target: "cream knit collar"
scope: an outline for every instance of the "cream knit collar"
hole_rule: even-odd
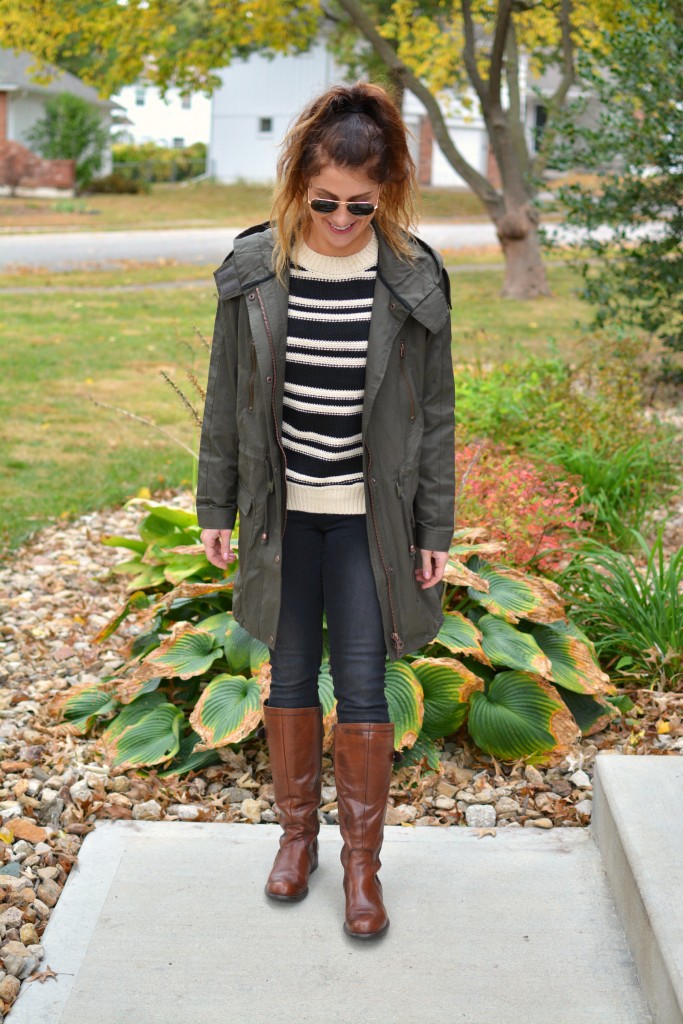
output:
[[[376,265],[378,258],[378,242],[376,233],[373,228],[370,241],[364,248],[356,253],[345,256],[331,256],[320,254],[309,247],[302,238],[299,247],[293,257],[293,262],[306,269],[329,278],[341,278],[354,277]]]

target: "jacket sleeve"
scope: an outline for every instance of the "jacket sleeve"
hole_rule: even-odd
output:
[[[418,485],[414,504],[417,547],[425,550],[448,551],[453,538],[455,509],[455,390],[451,348],[451,321],[449,315],[441,328],[428,336],[423,399],[424,432],[420,462]]]
[[[236,416],[237,394],[237,334],[235,320],[237,301],[218,298],[216,313],[201,434],[196,499],[196,512],[200,527],[211,529],[233,529],[237,514],[237,462],[238,442]]]

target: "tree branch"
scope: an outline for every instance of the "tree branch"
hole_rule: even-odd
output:
[[[344,10],[390,71],[401,74],[408,89],[422,102],[428,113],[436,139],[447,160],[484,203],[492,216],[499,216],[501,208],[501,198],[496,190],[486,178],[468,163],[453,143],[442,111],[436,98],[418,77],[402,62],[389,42],[381,36],[367,10],[358,0],[337,0],[340,7]]]
[[[541,146],[534,158],[530,162],[530,170],[536,177],[541,175],[547,163],[553,141],[556,135],[556,131],[552,124],[552,115],[563,106],[571,86],[576,81],[575,59],[575,48],[571,37],[573,5],[573,0],[561,0],[559,16],[562,36],[561,40],[563,73],[562,78],[555,92],[548,100],[546,106],[546,122],[543,132]]]
[[[512,0],[499,0],[498,11],[489,68],[488,87],[489,99],[495,106],[500,106],[501,100],[500,94],[503,58],[505,52],[508,29],[511,19],[511,8]]]
[[[522,116],[521,101],[519,82],[519,54],[517,44],[514,20],[510,19],[506,44],[505,71],[510,103],[508,123],[520,161],[523,174],[527,171],[529,163],[529,153],[524,126],[526,118]]]
[[[479,73],[476,60],[476,52],[473,20],[470,0],[461,0],[461,8],[463,17],[465,41],[463,52],[463,59],[470,79],[480,101],[485,117],[488,111],[488,100],[489,94],[487,84]]]

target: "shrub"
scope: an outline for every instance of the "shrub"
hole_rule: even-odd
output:
[[[95,193],[132,194],[146,193],[150,191],[149,185],[144,180],[133,180],[116,171],[107,175],[94,179],[87,185],[87,191]]]
[[[582,516],[583,508],[580,504],[581,482],[579,477],[569,478],[561,467],[532,460],[487,439],[458,447],[456,454],[456,485],[457,521],[460,526],[474,526],[485,521],[490,537],[505,541],[505,561],[518,567],[533,562],[541,570],[557,568],[567,560],[567,552],[577,544],[576,535],[590,525]]]
[[[456,408],[458,447],[466,446],[475,437],[488,437],[526,455],[562,466],[570,478],[582,478],[581,503],[591,507],[590,518],[615,540],[630,542],[629,527],[641,529],[649,512],[666,498],[680,471],[680,445],[672,429],[645,415],[640,343],[628,337],[603,334],[585,336],[572,366],[558,358],[499,364],[489,367],[467,365],[456,369]]]
[[[75,163],[75,181],[78,189],[83,189],[101,167],[109,136],[109,131],[99,111],[92,103],[70,92],[61,92],[45,98],[44,116],[35,121],[26,134],[26,142],[37,152],[47,159],[73,159]]]

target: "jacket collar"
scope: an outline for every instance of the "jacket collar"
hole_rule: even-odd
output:
[[[449,315],[449,304],[441,286],[443,265],[440,256],[418,239],[412,236],[416,259],[412,264],[396,257],[383,233],[375,227],[378,238],[378,277],[391,298],[388,304],[393,317],[402,323],[410,314],[432,332],[439,330]],[[272,262],[274,233],[267,221],[237,235],[234,247],[235,282],[241,292],[247,292],[258,285],[275,278]],[[284,284],[279,285],[286,298],[288,292],[289,274],[287,269]]]

